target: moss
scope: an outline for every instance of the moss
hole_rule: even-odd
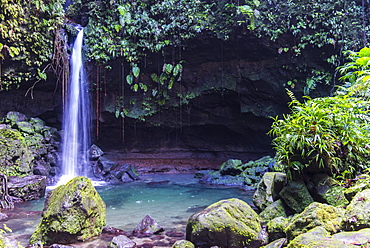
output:
[[[46,201],[43,213],[43,217],[40,221],[36,230],[31,237],[30,242],[31,244],[40,240],[44,243],[48,244],[54,242],[62,242],[66,239],[69,241],[74,241],[78,240],[83,241],[100,234],[101,228],[105,225],[106,213],[104,203],[88,178],[84,177],[77,177],[65,185],[60,186],[50,193]]]
[[[0,172],[8,176],[18,176],[22,177],[32,172],[32,161],[34,157],[32,153],[27,145],[23,136],[18,130],[8,129],[0,129]]]
[[[343,225],[343,221],[344,213],[342,209],[338,208],[325,204],[314,202],[307,207],[303,212],[297,215],[293,218],[291,222],[288,226],[285,231],[289,240],[292,240],[293,238],[314,228],[314,227],[321,226],[327,231],[331,233],[334,233],[341,229]]]
[[[243,242],[247,243],[258,240],[258,235],[261,229],[260,222],[258,216],[247,203],[235,198],[231,199],[223,200],[211,205],[205,209],[193,215],[189,218],[188,224],[186,230],[187,239],[193,242],[196,247],[201,243],[208,243],[220,246],[232,244],[232,247],[238,247]]]

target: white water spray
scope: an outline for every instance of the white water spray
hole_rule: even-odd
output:
[[[68,98],[66,102],[65,111],[63,118],[63,131],[64,129],[62,144],[62,176],[58,184],[64,184],[76,176],[87,176],[86,166],[88,165],[88,160],[87,151],[89,147],[90,139],[90,100],[88,92],[88,83],[85,76],[82,59],[83,29],[80,29],[74,43],[70,65],[71,65],[71,70],[70,83],[68,89]]]

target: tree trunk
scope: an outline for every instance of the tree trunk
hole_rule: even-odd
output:
[[[0,208],[14,208],[14,205],[12,199],[8,194],[8,184],[6,175],[0,173]]]

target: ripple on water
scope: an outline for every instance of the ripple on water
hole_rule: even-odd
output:
[[[252,205],[252,198],[253,192],[243,190],[236,188],[214,187],[198,183],[198,180],[193,178],[193,174],[181,174],[163,175],[158,174],[141,176],[142,180],[118,185],[99,185],[95,187],[107,205],[107,226],[112,226],[123,230],[130,233],[146,215],[149,215],[157,221],[166,231],[179,232],[185,232],[185,226],[188,219],[191,215],[222,199],[226,199],[235,197],[241,199]],[[40,218],[45,198],[20,204],[19,203],[14,211],[18,213],[24,212],[33,213],[25,216],[20,215],[19,218],[15,215],[5,222],[13,231],[14,235],[18,235],[29,236],[34,230]],[[27,245],[28,240],[21,240],[23,245]]]

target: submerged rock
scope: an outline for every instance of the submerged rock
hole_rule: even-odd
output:
[[[186,239],[192,242],[197,247],[204,248],[206,247],[217,246],[225,248],[232,247],[247,247],[251,248],[260,246],[262,242],[260,237],[261,227],[259,218],[256,212],[246,203],[236,198],[226,200],[222,200],[211,205],[205,209],[194,214],[189,219],[186,228]]]
[[[35,231],[30,238],[30,244],[40,241],[45,244],[59,243],[66,244],[78,241],[84,241],[100,234],[106,221],[106,208],[105,204],[93,186],[90,180],[86,177],[76,177],[66,184],[58,187],[49,193],[47,197],[41,219]]]
[[[136,243],[124,235],[120,235],[115,237],[114,237],[110,243],[108,244],[108,248],[132,248],[136,246]]]
[[[152,216],[146,215],[143,219],[134,230],[133,233],[135,235],[139,236],[143,236],[157,234],[165,230],[151,217]]]

